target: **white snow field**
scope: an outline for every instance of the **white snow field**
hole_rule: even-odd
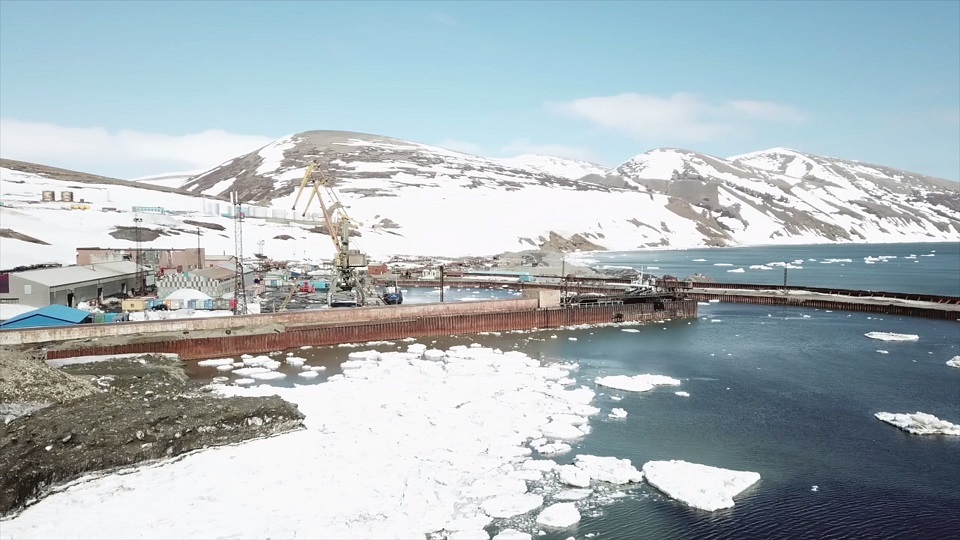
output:
[[[647,482],[669,496],[689,506],[709,511],[714,511],[735,506],[733,498],[760,480],[760,475],[755,472],[731,470],[677,460],[668,461],[651,461],[644,464],[642,469]]]
[[[343,372],[322,384],[291,387],[259,386],[214,386],[222,395],[278,395],[297,404],[306,417],[304,430],[232,446],[207,449],[178,459],[131,469],[128,473],[89,477],[41,501],[0,526],[1,538],[235,538],[239,537],[422,538],[428,533],[445,530],[454,538],[490,538],[483,528],[495,518],[529,514],[528,523],[565,528],[581,518],[573,502],[541,507],[554,491],[568,500],[591,498],[592,489],[572,490],[556,478],[557,462],[531,458],[533,446],[567,445],[547,435],[551,431],[564,439],[589,432],[588,418],[600,412],[591,403],[596,394],[588,387],[566,389],[556,380],[568,377],[576,365],[544,365],[523,353],[472,346],[453,346],[442,356],[421,346],[410,346],[411,352],[355,352],[342,364]],[[573,474],[563,475],[582,487],[598,481],[614,487],[639,482],[643,475],[627,461],[610,457],[576,456]],[[234,383],[251,384],[272,372],[268,356],[244,355],[242,372],[252,377]],[[536,493],[529,492],[527,480],[544,480]],[[214,359],[204,365],[228,365],[224,359]]]
[[[943,420],[933,415],[921,412],[911,413],[900,413],[878,412],[875,417],[884,422],[888,423],[912,434],[923,435],[941,434],[942,435],[960,435],[960,425]]]
[[[920,336],[912,334],[904,334],[884,332],[869,332],[863,335],[869,338],[884,341],[918,341]]]

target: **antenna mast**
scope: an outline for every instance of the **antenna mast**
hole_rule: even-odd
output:
[[[247,314],[247,306],[243,267],[242,262],[243,258],[242,247],[242,225],[243,217],[242,207],[236,192],[231,192],[231,202],[233,205],[233,215],[235,231],[235,283],[234,298],[235,304],[234,315],[243,315]]]
[[[146,293],[146,280],[142,248],[142,239],[141,226],[142,218],[134,217],[135,229],[135,240],[136,246],[135,261],[136,265],[135,288],[134,294],[138,295],[142,295]]]

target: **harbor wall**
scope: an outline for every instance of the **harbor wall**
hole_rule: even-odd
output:
[[[936,307],[914,306],[878,302],[874,303],[863,301],[859,302],[854,300],[848,301],[822,300],[780,295],[739,295],[731,293],[711,293],[689,292],[687,296],[699,301],[719,300],[723,302],[764,305],[778,305],[830,310],[836,310],[893,315],[910,316],[949,320],[960,320],[960,311]]]
[[[90,355],[110,355],[130,353],[175,353],[186,360],[263,353],[305,346],[319,346],[414,337],[446,336],[450,335],[555,328],[575,325],[626,322],[651,322],[677,318],[696,318],[697,306],[695,300],[674,300],[659,303],[497,310],[462,312],[428,311],[419,316],[401,316],[399,311],[393,312],[398,316],[373,320],[300,325],[273,332],[253,334],[179,339],[100,346],[89,346],[67,349],[47,350],[47,358],[51,359]]]
[[[380,321],[401,318],[450,315],[463,315],[493,311],[531,310],[540,306],[537,298],[522,299],[391,306],[385,306],[358,308],[291,311],[269,314],[199,318],[185,318],[151,321],[77,325],[57,327],[43,327],[18,330],[0,330],[0,346],[11,346],[72,340],[127,336],[164,332],[184,332],[233,330],[262,325],[345,324]]]

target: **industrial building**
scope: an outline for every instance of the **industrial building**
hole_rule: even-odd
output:
[[[37,307],[43,307],[56,304],[73,307],[80,302],[105,299],[112,296],[128,294],[136,288],[137,272],[137,263],[128,261],[121,261],[89,265],[47,268],[10,273],[0,277],[0,303],[21,304]],[[152,271],[144,271],[145,285],[152,286],[155,280]]]
[[[169,272],[180,272],[192,270],[208,266],[204,247],[195,248],[144,248],[140,250],[141,264],[156,269],[160,275]],[[88,265],[102,263],[124,261],[137,261],[137,248],[116,248],[82,247],[77,249],[76,261],[77,265]]]
[[[180,289],[193,289],[202,292],[215,299],[234,294],[235,288],[235,269],[217,266],[181,273],[164,275],[157,280],[157,296],[162,299]],[[249,287],[252,283],[252,272],[244,271],[244,285]]]

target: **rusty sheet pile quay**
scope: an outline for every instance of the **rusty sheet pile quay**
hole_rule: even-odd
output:
[[[0,345],[31,347],[44,347],[48,359],[79,356],[153,352],[176,353],[183,359],[198,359],[268,352],[309,345],[318,346],[381,340],[488,332],[553,328],[578,325],[623,322],[647,322],[697,317],[696,300],[670,296],[661,296],[627,300],[610,298],[598,303],[559,305],[559,295],[539,293],[534,297],[512,300],[313,310],[272,314],[193,319],[184,319],[0,331]]]

